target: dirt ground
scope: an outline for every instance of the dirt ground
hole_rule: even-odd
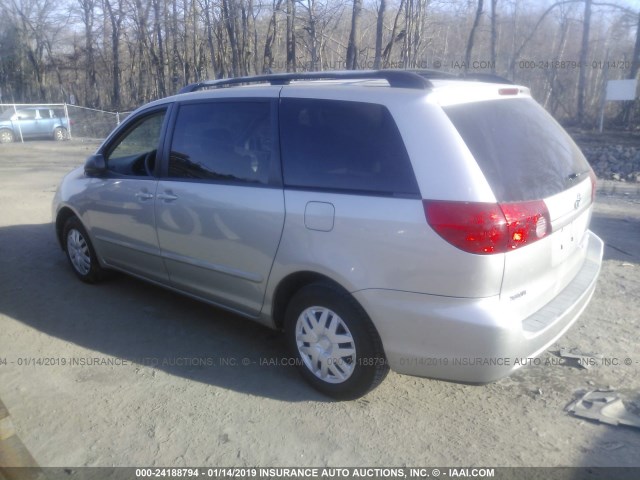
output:
[[[640,429],[610,426],[576,418],[565,412],[566,405],[586,390],[611,386],[623,395],[628,409],[640,414],[640,196],[634,193],[599,194],[591,228],[606,241],[605,260],[594,299],[579,321],[552,351],[564,347],[600,354],[618,365],[582,369],[566,365],[543,365],[557,357],[546,352],[542,365],[527,367],[498,382],[483,386],[468,386],[390,373],[381,386],[359,401],[336,403],[319,396],[300,379],[293,367],[272,365],[284,355],[284,345],[278,334],[237,317],[121,275],[99,286],[84,285],[75,278],[55,240],[50,220],[50,203],[60,178],[95,149],[96,143],[65,142],[38,142],[0,146],[0,397],[8,408],[19,435],[41,466],[481,466],[640,466]],[[207,359],[211,366],[189,366],[193,359]],[[101,364],[117,358],[118,365]]]

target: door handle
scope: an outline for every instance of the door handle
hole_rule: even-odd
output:
[[[171,202],[178,199],[179,197],[173,194],[169,193],[162,193],[157,195],[157,199],[162,200],[164,200],[166,202]]]
[[[153,194],[146,192],[142,191],[144,192],[139,192],[135,194],[135,197],[139,199],[140,201],[149,200],[153,198],[154,196]]]

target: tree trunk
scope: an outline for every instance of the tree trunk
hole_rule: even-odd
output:
[[[555,92],[558,74],[558,69],[551,69],[548,75],[548,85],[545,98],[543,105],[548,111],[554,112],[557,107],[557,102],[551,103],[551,100],[558,94]],[[569,35],[569,31],[571,24],[566,14],[563,13],[559,27],[560,29],[560,37],[558,42],[558,46],[556,50],[555,59],[560,60],[564,57],[564,53]]]
[[[287,72],[297,72],[296,44],[295,23],[296,0],[287,0],[287,21],[286,25],[287,29],[286,50],[287,48],[286,57]]]
[[[104,0],[104,5],[109,18],[111,29],[112,69],[112,96],[111,105],[114,110],[119,110],[121,105],[121,80],[120,51],[120,33],[122,22],[124,18],[124,14],[122,11],[122,5],[121,0],[118,0],[117,11],[112,4],[112,0]]]
[[[496,52],[497,44],[497,6],[498,0],[491,0],[491,59],[491,73],[496,75],[496,66],[497,56]]]
[[[158,42],[158,51],[157,56],[153,47],[151,49],[151,58],[155,68],[156,78],[156,83],[158,90],[158,95],[161,97],[167,97],[167,86],[164,73],[165,62],[164,51],[164,41],[162,37],[162,24],[160,21],[162,14],[160,2],[163,0],[153,0],[153,9],[154,23],[153,25],[155,36]]]
[[[579,75],[577,87],[577,120],[582,123],[584,121],[585,107],[586,72],[586,64],[588,59],[589,49],[589,41],[591,17],[592,0],[585,0],[585,8],[584,15],[582,39],[580,57]]]
[[[633,55],[631,63],[631,68],[629,74],[628,79],[635,80],[637,77],[640,70],[640,12],[638,18],[635,43]],[[622,113],[622,122],[630,126],[633,119],[633,107],[638,104],[639,100],[637,99],[634,101],[625,102]]]
[[[386,0],[380,0],[380,4],[378,12],[376,27],[375,54],[373,69],[381,69],[382,53],[383,32],[384,26],[384,16],[386,8]]]
[[[277,15],[281,7],[283,0],[273,0],[273,8],[271,18],[267,30],[267,35],[264,48],[262,73],[267,73],[271,71],[274,60],[273,48],[275,40],[276,39],[278,30]]]
[[[385,66],[389,63],[394,43],[401,40],[404,36],[403,32],[396,34],[398,25],[399,17],[403,9],[405,0],[401,0],[396,15],[394,19],[394,23],[392,28],[391,37],[389,42],[385,48],[382,55],[383,57],[383,66]]]
[[[238,36],[236,26],[236,12],[234,7],[229,3],[235,0],[222,0],[223,19],[227,32],[231,49],[232,61],[232,76],[236,77],[240,75],[241,70],[238,40]]]
[[[84,104],[89,107],[96,107],[99,103],[99,97],[97,85],[97,80],[94,49],[94,40],[93,36],[94,26],[94,16],[95,0],[79,0],[83,22],[85,29],[85,71],[86,69]]]
[[[351,70],[357,69],[358,65],[357,59],[358,55],[358,36],[359,24],[362,8],[362,0],[353,0],[353,7],[351,23],[351,28],[346,55],[346,69]]]
[[[179,76],[178,71],[179,56],[178,47],[178,40],[179,36],[178,29],[178,21],[177,0],[171,0],[171,16],[169,20],[170,30],[171,45],[170,68],[171,79],[170,79],[172,88],[171,93],[175,93],[178,89]]]
[[[316,27],[317,25],[317,20],[315,10],[315,0],[307,0],[308,12],[308,26],[310,58],[310,70],[315,71],[320,70],[319,66],[318,43]]]
[[[216,63],[216,50],[214,42],[214,33],[213,24],[211,16],[212,15],[211,11],[212,7],[210,0],[204,0],[204,15],[206,34],[209,51],[213,73],[210,78],[216,79],[218,70]]]
[[[637,75],[640,70],[640,11],[638,14],[638,18],[635,43],[630,73],[628,79],[636,79]]]
[[[470,32],[467,44],[465,56],[465,65],[464,69],[466,74],[468,72],[470,61],[471,63],[471,56],[474,44],[476,30],[480,22],[481,17],[483,10],[483,0],[478,0],[478,2],[473,24]]]

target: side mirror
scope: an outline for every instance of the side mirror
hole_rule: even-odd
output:
[[[98,177],[103,175],[107,173],[107,169],[106,162],[102,154],[95,154],[89,157],[88,157],[85,163],[84,170],[86,175],[92,177]]]

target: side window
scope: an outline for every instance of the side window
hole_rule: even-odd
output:
[[[18,110],[15,117],[20,120],[32,120],[36,118],[36,111],[34,110]]]
[[[212,102],[181,105],[177,118],[170,153],[168,176],[172,178],[193,179],[201,179],[268,184],[272,150],[271,106],[269,102],[261,101],[255,102]]]
[[[286,186],[314,188],[388,195],[419,195],[419,191],[407,152],[397,127],[389,111],[383,105],[344,101],[287,98],[281,101],[280,126],[284,181]]]
[[[148,115],[139,120],[122,135],[116,141],[110,148],[106,156],[107,168],[113,172],[126,175],[145,176],[150,176],[155,166],[155,159],[166,111],[162,110]]]

